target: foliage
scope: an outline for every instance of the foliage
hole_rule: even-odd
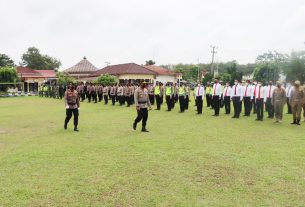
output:
[[[47,56],[49,55],[44,55],[40,53],[39,49],[38,49],[34,47],[29,47],[27,51],[22,56],[22,60],[21,65],[28,67],[32,69],[41,70],[53,69],[55,70],[59,68],[61,64],[60,60],[57,59],[53,57]]]
[[[265,82],[271,80],[274,82],[278,80],[279,79],[279,75],[282,71],[282,67],[289,57],[288,55],[279,53],[276,51],[268,51],[268,52],[258,56],[256,60],[257,65],[254,72],[254,79],[259,80]]]
[[[18,82],[19,80],[17,72],[15,68],[11,67],[0,67],[0,82],[4,83],[9,82]]]
[[[219,80],[223,81],[224,83],[228,82],[232,82],[232,78],[231,74],[224,72],[225,73],[220,73],[216,78]]]
[[[57,72],[57,76],[58,78],[57,83],[60,85],[68,85],[70,83],[74,83],[76,82],[75,78],[72,77],[65,73],[61,72]]]
[[[298,52],[292,52],[289,60],[285,66],[284,72],[286,75],[286,79],[287,81],[300,80],[302,84],[303,83],[305,82],[305,51],[302,51]]]
[[[6,54],[0,54],[0,67],[14,67],[15,65],[13,60],[9,58]]]
[[[96,83],[107,85],[116,84],[118,81],[116,77],[112,75],[106,74],[104,75],[102,75],[96,79]]]
[[[145,65],[155,65],[155,61],[151,60],[147,60],[149,61],[146,61]]]
[[[206,82],[211,82],[213,79],[213,75],[211,73],[207,73],[202,80],[202,84],[205,85],[208,83]]]
[[[0,83],[15,83],[19,81],[19,78],[16,69],[12,67],[0,67]],[[6,91],[8,87],[8,85],[0,85],[0,91]]]

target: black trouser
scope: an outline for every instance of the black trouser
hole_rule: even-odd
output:
[[[287,99],[286,103],[287,101],[288,114],[292,114],[291,104],[290,106],[289,102],[289,98],[287,98]]]
[[[66,109],[66,113],[65,124],[69,124],[68,123],[70,120],[72,116],[73,113],[74,119],[74,127],[77,128],[78,124],[78,119],[79,113],[77,108],[75,109]]]
[[[148,112],[147,108],[139,108],[141,109],[137,110],[137,116],[134,122],[137,123],[139,123],[142,119],[142,127],[145,128],[146,126],[147,121],[148,117]]]
[[[252,103],[253,113],[254,115],[257,111],[257,106],[255,96],[252,100]]]
[[[244,97],[244,115],[249,116],[251,112],[251,104],[252,106],[251,101],[251,97]]]
[[[225,112],[226,114],[230,114],[230,110],[231,106],[230,108],[231,105],[230,96],[224,96],[224,100]]]
[[[106,95],[104,95],[104,103],[107,104],[108,104],[108,94]]]
[[[85,93],[83,91],[81,94],[81,101],[83,102],[85,99]]]
[[[132,99],[131,101],[131,96],[125,96],[126,98],[127,106],[129,107],[131,105]]]
[[[176,101],[174,100],[176,99],[174,94],[171,99],[171,106],[172,104],[171,108],[174,109]]]
[[[242,102],[240,101],[240,97],[239,96],[231,98],[233,99],[234,115],[235,118],[239,118],[241,111]]]
[[[151,94],[150,93],[149,98],[151,105],[154,105],[154,96],[155,95]]]
[[[185,102],[185,110],[188,110],[189,104],[189,95],[186,95]]]
[[[161,102],[161,96],[159,95],[155,95],[157,107],[157,110],[160,110],[161,106],[161,105],[162,100]]]
[[[118,96],[118,100],[121,107],[123,104],[123,96],[119,95],[121,96]]]
[[[220,100],[218,95],[214,95],[213,98],[213,103],[215,115],[219,115],[220,105]]]
[[[172,101],[171,96],[166,96],[166,100],[168,111],[171,111],[172,107]]]
[[[271,102],[271,98],[267,98],[266,105],[267,110],[268,114],[268,118],[273,118],[274,116],[274,108]]]
[[[110,95],[112,101],[112,105],[115,105],[116,100],[116,96],[114,95]]]
[[[103,99],[103,94],[102,93],[98,93],[98,98],[100,103]]]
[[[179,96],[179,102],[180,108],[180,112],[184,112],[185,108],[185,97],[183,96]]]
[[[203,103],[202,96],[196,96],[196,100],[197,112],[198,114],[202,114],[202,105]]]
[[[256,99],[257,109],[257,119],[259,120],[263,120],[264,108],[264,102],[263,98],[259,98],[261,99]]]
[[[88,102],[91,102],[91,95],[92,97],[91,93],[88,93],[87,98],[88,96]]]
[[[94,103],[97,103],[97,93],[95,91],[92,96],[93,96],[93,99]]]
[[[179,98],[179,97],[177,93],[174,97],[174,103],[176,103],[177,102]]]
[[[211,105],[211,101],[210,94],[208,94],[207,93],[206,98],[207,107],[210,107]]]

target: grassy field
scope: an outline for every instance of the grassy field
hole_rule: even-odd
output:
[[[212,117],[212,110],[204,108],[202,116],[195,115],[195,109],[192,102],[189,111],[183,114],[178,114],[178,106],[171,112],[166,112],[164,104],[161,111],[152,110],[149,114],[148,133],[132,130],[132,124],[135,114],[134,108],[85,103],[81,105],[79,133],[73,132],[71,122],[67,131],[62,130],[65,113],[63,101],[36,97],[0,98],[0,206],[147,206],[300,206],[305,206],[305,124],[298,126],[290,126],[291,116],[286,114],[283,123],[276,124],[266,119],[262,122],[256,122],[254,116],[235,119],[225,115],[222,108],[221,117]]]

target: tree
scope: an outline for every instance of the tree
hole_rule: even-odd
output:
[[[74,78],[70,76],[65,73],[61,72],[57,72],[57,76],[58,78],[57,83],[60,85],[68,85],[70,83],[74,83],[76,82],[75,78]]]
[[[298,52],[293,52],[292,51],[291,56],[285,67],[284,72],[286,75],[286,80],[289,81],[298,80],[302,82],[300,83],[305,83],[305,51],[302,51]]]
[[[6,54],[0,54],[0,67],[6,67],[6,66],[10,67],[14,67],[15,65],[13,60],[9,58]]]
[[[228,67],[226,68],[227,74],[229,74],[231,77],[229,82],[231,83],[229,84],[233,84],[235,80],[242,80],[243,73],[239,71],[237,71],[237,63],[236,61],[232,61]]]
[[[38,49],[34,47],[29,47],[27,51],[22,56],[22,60],[21,65],[32,69],[41,70],[47,70],[52,69],[56,70],[60,67],[61,63],[58,59],[51,57],[47,55],[42,55]]]
[[[146,61],[146,64],[144,65],[155,65],[155,61],[151,60]]]
[[[230,82],[232,81],[231,74],[227,73],[220,73],[216,78],[219,80],[225,82],[223,83]]]
[[[103,75],[97,78],[96,82],[100,84],[108,85],[115,84],[118,82],[117,78],[114,76],[108,74],[104,74],[106,75]]]
[[[16,69],[12,67],[0,67],[0,83],[15,83],[19,81],[19,78]],[[2,91],[6,91],[7,87],[7,85],[0,85],[0,90]]]
[[[268,81],[271,80],[274,82],[278,80],[279,78],[279,74],[283,72],[283,66],[287,61],[289,58],[289,56],[285,54],[278,53],[277,51],[268,51],[268,52],[258,56],[256,60],[257,65],[254,72],[254,78],[258,80],[264,81]]]

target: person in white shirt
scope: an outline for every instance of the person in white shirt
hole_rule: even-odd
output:
[[[231,94],[231,99],[233,102],[234,112],[234,116],[231,118],[239,118],[241,111],[243,95],[243,89],[241,85],[240,86],[239,81],[235,80],[234,82],[234,86],[232,87]]]
[[[257,106],[257,119],[255,120],[259,121],[263,121],[264,109],[264,103],[266,103],[265,87],[263,87],[261,81],[258,81],[255,97],[255,99]]]
[[[203,86],[199,83],[198,84],[195,91],[196,100],[197,112],[198,114],[202,114],[203,98],[204,100],[205,91]]]
[[[292,83],[291,82],[287,84],[286,90],[287,104],[288,111],[287,114],[292,114],[291,106],[289,102],[289,98],[291,93],[292,87]]]
[[[255,97],[257,88],[257,81],[254,81],[252,87],[252,102],[253,114],[256,114],[257,109],[256,105],[257,106],[255,101]]]
[[[270,80],[267,87],[266,85],[266,110],[268,113],[268,118],[272,118],[273,120],[274,116],[274,106],[272,104],[272,97],[273,91],[275,88],[275,86],[273,86],[273,82],[271,81]]]
[[[243,88],[243,93],[244,109],[244,116],[250,116],[251,111],[251,107],[252,103],[251,104],[252,94],[252,86],[251,88],[250,82],[251,81],[247,80],[245,86]]]
[[[212,116],[219,116],[220,104],[221,97],[222,93],[222,87],[220,83],[219,84],[218,79],[216,79],[214,84],[213,87],[213,100],[212,98],[213,102],[214,110],[214,115]]]
[[[232,90],[230,86],[230,84],[231,83],[227,82],[225,87],[223,91],[224,104],[225,108],[225,114],[230,114],[231,97],[231,90]]]

